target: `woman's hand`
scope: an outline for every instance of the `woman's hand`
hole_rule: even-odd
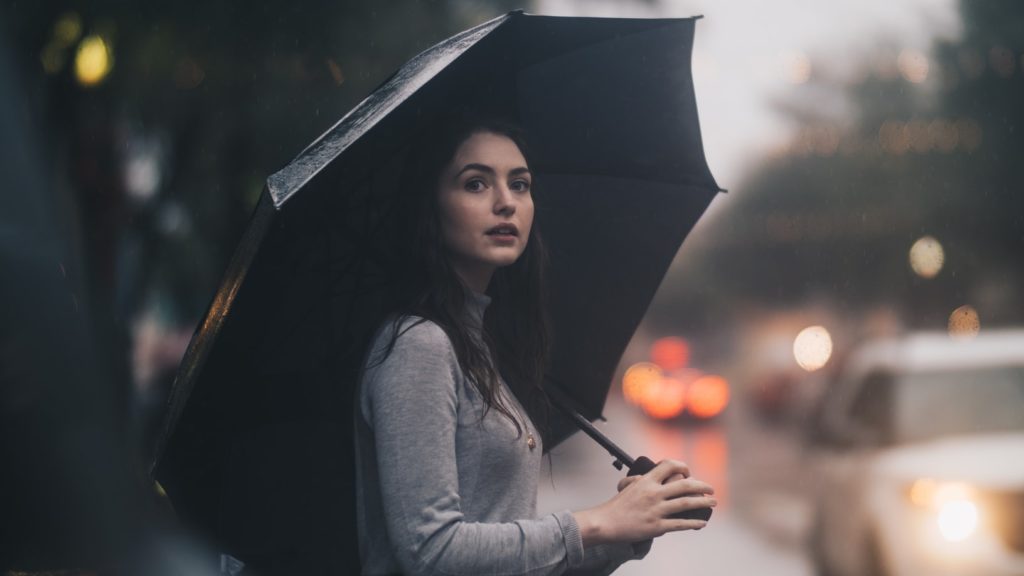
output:
[[[619,493],[610,500],[597,507],[573,513],[579,525],[584,546],[613,542],[634,542],[657,537],[669,532],[703,528],[707,522],[703,520],[669,518],[674,514],[693,509],[717,506],[717,501],[710,496],[714,489],[708,484],[689,477],[689,469],[684,463],[673,460],[664,460],[645,475],[626,477],[619,482]]]

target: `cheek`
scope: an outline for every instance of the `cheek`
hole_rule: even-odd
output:
[[[522,210],[522,223],[527,233],[532,227],[534,216],[534,206],[532,199],[528,202],[524,203]]]
[[[465,206],[456,202],[446,201],[443,197],[440,206],[440,220],[442,237],[447,244],[456,243],[471,233],[472,217],[471,211]]]

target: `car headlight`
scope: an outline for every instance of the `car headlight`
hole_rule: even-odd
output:
[[[914,482],[908,489],[907,496],[911,503],[932,513],[941,536],[948,542],[959,542],[965,540],[977,531],[980,521],[977,492],[972,486],[959,482],[940,482],[930,479],[921,479]]]

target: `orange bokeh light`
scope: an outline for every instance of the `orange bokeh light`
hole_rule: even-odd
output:
[[[682,413],[687,404],[687,389],[684,383],[674,378],[666,377],[660,379],[647,389],[641,405],[644,411],[652,417],[660,419],[671,419]]]
[[[670,371],[677,370],[686,366],[689,359],[689,347],[684,339],[677,337],[666,337],[658,339],[652,346],[651,355],[652,361],[666,371]]]
[[[712,375],[707,375],[690,382],[686,407],[693,416],[704,419],[711,418],[722,412],[728,404],[730,395],[728,383],[723,377]]]
[[[655,364],[643,362],[632,365],[626,372],[623,377],[623,393],[626,400],[631,404],[642,405],[650,389],[658,383],[663,376],[663,372],[661,368]]]

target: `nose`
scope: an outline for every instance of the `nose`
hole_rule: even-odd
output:
[[[515,213],[516,209],[515,198],[511,190],[505,184],[498,184],[495,188],[494,212],[500,215],[509,216]]]

